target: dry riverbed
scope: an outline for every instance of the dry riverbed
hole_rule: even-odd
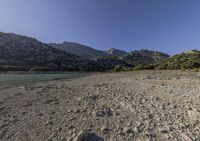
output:
[[[66,80],[58,80],[46,82],[42,82],[30,85],[10,86],[0,86],[0,141],[82,141],[85,136],[92,141],[152,141],[200,141],[200,74],[195,72],[167,71],[139,71],[137,72],[106,74],[101,74]]]

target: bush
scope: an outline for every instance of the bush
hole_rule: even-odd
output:
[[[176,55],[163,62],[160,62],[159,66],[158,64],[157,67],[159,69],[173,69],[171,70],[179,69],[183,70],[190,69],[196,69],[200,68],[200,52],[198,51],[192,51],[188,53],[184,53]]]
[[[118,65],[114,67],[113,71],[116,72],[124,71],[124,67],[120,66],[122,65]]]

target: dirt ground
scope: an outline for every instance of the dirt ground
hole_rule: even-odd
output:
[[[200,73],[194,72],[170,71],[135,71],[135,72],[104,74],[93,75],[80,78],[64,80],[58,80],[27,85],[9,86],[0,86],[0,141],[78,141],[82,131],[81,137],[87,130],[87,134],[92,133],[105,141],[200,141]],[[96,138],[92,140],[101,140]]]

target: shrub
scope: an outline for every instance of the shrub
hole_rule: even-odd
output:
[[[117,72],[124,71],[124,67],[123,67],[120,65],[116,65],[113,70],[115,72]]]

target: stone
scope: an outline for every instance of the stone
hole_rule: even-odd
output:
[[[80,131],[76,137],[75,137],[73,141],[104,141],[104,139],[98,136],[94,133],[90,133],[86,130],[81,130],[83,131]]]
[[[109,128],[105,126],[104,125],[101,129],[101,131],[103,134],[107,134],[109,132]]]
[[[127,127],[126,126],[123,130],[124,133],[128,134],[133,133],[133,130],[131,128]]]
[[[98,111],[93,111],[93,113],[92,114],[98,117],[102,117],[105,116],[105,115],[104,111],[100,110],[96,110]]]
[[[81,111],[82,110],[78,109],[73,112],[77,113],[80,113]]]
[[[184,140],[185,141],[195,141],[185,133],[182,133],[181,136]]]
[[[49,120],[48,120],[45,125],[53,125],[53,121]]]
[[[82,130],[82,132],[81,130],[75,138],[74,141],[84,141],[85,139],[85,137],[86,139],[88,135],[88,131],[86,130]]]
[[[190,119],[195,121],[200,120],[200,111],[196,109],[191,109],[193,110],[188,110],[188,115]]]

